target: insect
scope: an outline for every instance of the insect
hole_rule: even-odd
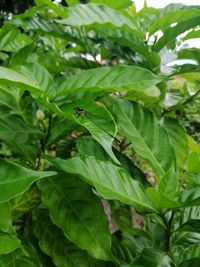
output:
[[[90,113],[83,109],[79,107],[75,107],[74,109],[75,115],[77,115],[79,117],[85,117],[98,127],[98,128],[102,130],[106,133],[111,137],[116,140],[120,145],[121,141],[115,137],[102,127],[98,124],[91,118]]]

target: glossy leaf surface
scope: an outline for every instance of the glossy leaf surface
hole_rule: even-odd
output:
[[[155,116],[151,111],[143,107],[136,103],[132,103],[127,101],[121,100],[116,101],[114,106],[114,110],[117,116],[118,120],[119,131],[123,133],[131,142],[134,149],[139,155],[149,162],[159,177],[164,176],[175,163],[175,157],[173,148],[169,140],[168,135]]]
[[[128,173],[123,169],[112,164],[113,163],[97,160],[91,157],[85,158],[73,158],[66,160],[58,159],[48,159],[55,164],[57,168],[66,172],[79,175],[87,182],[93,186],[94,186],[98,193],[105,198],[110,199],[116,199],[120,201],[125,204],[132,205],[137,209],[142,212],[147,212],[156,211],[149,200],[146,194],[142,185],[138,182],[132,179]]]
[[[111,237],[108,228],[108,223],[104,213],[102,204],[98,198],[92,193],[90,186],[76,177],[67,175],[62,173],[63,174],[59,176],[44,182],[40,181],[39,186],[42,192],[42,198],[44,203],[49,209],[50,215],[54,223],[62,229],[67,238],[76,243],[79,247],[88,251],[93,257],[106,260],[111,259],[110,251],[111,241]]]
[[[150,71],[141,67],[121,65],[122,66],[111,67],[113,68],[107,67],[103,67],[95,69],[86,70],[77,75],[71,77],[66,80],[57,91],[57,96],[60,96],[74,92],[76,90],[88,90],[99,91],[106,90],[107,92],[111,92],[129,90],[137,90],[135,91],[143,90],[162,81],[164,78],[160,76],[154,74]]]
[[[37,211],[34,215],[35,222],[34,225],[34,232],[36,236],[39,240],[39,244],[41,248],[45,253],[51,257],[56,266],[61,267],[69,267],[80,266],[87,267],[91,266],[98,267],[102,267],[106,266],[106,261],[105,264],[101,261],[96,260],[87,254],[85,250],[82,250],[77,246],[65,237],[61,229],[57,227],[52,223],[48,214],[47,210],[42,209]]]
[[[14,163],[4,160],[0,159],[0,183],[1,189],[0,202],[4,202],[14,197],[28,189],[32,183],[39,179],[46,177],[52,176],[56,174],[56,172],[50,171],[42,172],[44,171],[34,171],[23,167]]]

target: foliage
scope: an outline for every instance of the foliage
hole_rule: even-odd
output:
[[[167,266],[174,267],[199,266],[200,258],[200,155],[199,138],[197,132],[199,128],[198,108],[199,98],[199,49],[184,46],[184,42],[192,38],[199,38],[199,7],[171,4],[162,9],[149,8],[145,5],[141,11],[137,12],[132,1],[91,0],[86,5],[72,0],[56,4],[48,0],[35,0],[35,5],[18,14],[4,17],[4,22],[0,30],[0,109],[1,113],[0,128],[0,266],[50,266],[67,267],[76,266],[121,267]]]

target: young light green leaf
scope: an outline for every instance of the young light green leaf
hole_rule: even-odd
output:
[[[10,253],[16,249],[21,247],[21,244],[19,240],[15,234],[11,234],[2,232],[0,230],[0,254],[6,254]]]
[[[165,196],[169,199],[173,199],[174,198],[178,188],[178,181],[173,166],[162,178],[159,185],[158,190],[158,191],[161,195]]]
[[[79,175],[88,183],[95,187],[98,193],[105,198],[110,199],[116,199],[120,201],[125,204],[132,205],[140,212],[156,212],[156,210],[147,196],[142,185],[136,181],[123,169],[114,165],[110,162],[101,161],[91,157],[81,158],[72,158],[67,160],[63,160],[58,158],[54,159],[49,159],[57,168],[66,172]]]
[[[12,221],[12,217],[11,210],[10,206],[8,202],[3,202],[5,203],[0,203],[0,230],[7,233],[11,233],[13,232]]]
[[[176,199],[175,198],[173,199],[168,198],[167,196],[162,194],[162,192],[160,192],[155,188],[149,188],[148,187],[147,192],[148,195],[155,205],[157,205],[160,209],[165,208],[169,208],[167,209],[174,208],[180,208],[182,206],[180,202]]]
[[[108,227],[108,222],[104,213],[102,204],[98,198],[93,194],[90,186],[74,176],[68,176],[62,173],[62,174],[54,178],[39,182],[39,187],[42,192],[42,199],[45,205],[49,208],[50,216],[55,224],[62,229],[67,238],[78,245],[82,249],[87,250],[89,254],[98,259],[108,260],[112,258],[110,253],[111,245],[111,238]]]
[[[188,156],[187,165],[187,169],[188,173],[199,173],[200,171],[200,153],[198,152],[191,152]]]
[[[9,200],[28,189],[32,183],[39,179],[46,177],[52,176],[56,174],[56,172],[52,171],[34,171],[21,166],[15,163],[0,159],[0,186],[1,190],[0,199],[0,203]]]
[[[171,144],[168,136],[166,132],[157,119],[153,113],[149,110],[136,103],[132,103],[124,100],[119,100],[114,102],[114,111],[118,119],[118,123],[119,129],[131,142],[135,151],[142,157],[149,162],[159,177],[160,178],[166,174],[170,169],[174,167],[175,163],[175,157],[174,150]]]

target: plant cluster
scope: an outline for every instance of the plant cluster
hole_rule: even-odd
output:
[[[198,104],[200,72],[199,65],[199,49],[183,45],[188,39],[200,38],[200,6],[186,6],[178,4],[171,4],[162,9],[149,8],[146,4],[141,11],[137,12],[131,0],[91,0],[86,4],[81,4],[76,0],[67,0],[65,5],[54,3],[49,0],[35,0],[35,6],[26,9],[24,13],[5,16],[0,32],[0,203],[0,266],[41,267],[152,267],[200,267],[200,150],[197,133],[199,122],[199,109]]]

